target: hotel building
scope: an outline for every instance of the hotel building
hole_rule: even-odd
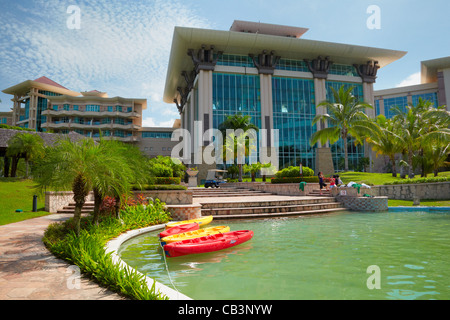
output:
[[[353,94],[360,100],[375,106],[373,85],[380,69],[404,56],[407,52],[344,44],[309,40],[300,38],[308,29],[235,20],[229,31],[210,30],[180,27],[175,27],[164,94],[164,102],[175,102],[181,115],[181,127],[196,135],[201,135],[209,129],[218,127],[227,116],[239,113],[250,116],[253,123],[261,129],[279,129],[279,168],[292,165],[297,166],[301,163],[315,170],[329,174],[343,169],[342,160],[344,153],[342,140],[331,146],[310,146],[310,136],[321,127],[310,124],[316,115],[325,113],[324,108],[317,108],[318,104],[327,99],[333,99],[331,88],[354,87]],[[354,167],[362,157],[372,157],[370,149],[349,143],[349,161]],[[195,121],[201,121],[203,125],[202,131],[194,130]],[[267,147],[274,147],[273,136],[269,135]],[[212,137],[203,140],[203,147],[209,145]],[[366,110],[369,116],[375,117],[375,110]]]

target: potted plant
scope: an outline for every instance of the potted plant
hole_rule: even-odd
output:
[[[191,177],[193,177],[197,176],[199,171],[198,171],[197,167],[191,167],[193,168],[189,168],[186,170],[187,174]]]

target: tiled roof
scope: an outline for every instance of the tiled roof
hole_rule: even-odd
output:
[[[64,89],[68,89],[64,87],[50,79],[44,76],[34,80],[35,82],[39,82],[45,84],[50,85]]]

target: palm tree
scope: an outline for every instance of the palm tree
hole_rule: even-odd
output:
[[[391,119],[386,119],[385,115],[380,115],[375,119],[373,120],[379,128],[379,129],[373,131],[371,135],[367,137],[366,141],[371,145],[373,151],[377,152],[377,156],[381,154],[389,157],[390,162],[392,167],[392,176],[397,177],[396,165],[395,158],[396,154],[400,153],[402,149],[401,138],[397,135],[394,123]]]
[[[255,125],[251,123],[251,117],[247,115],[243,115],[240,113],[227,117],[224,122],[219,125],[219,129],[222,133],[225,138],[226,143],[224,145],[225,149],[224,150],[225,155],[224,159],[228,161],[227,156],[231,151],[236,156],[238,156],[240,150],[244,150],[244,156],[248,156],[252,150],[252,144],[250,140],[254,138],[249,136],[247,137],[246,133],[251,130],[259,131],[259,128]],[[242,161],[236,161],[239,169],[239,182],[242,182]],[[235,132],[227,135],[227,130],[231,129]],[[239,133],[239,130],[242,130],[241,133],[236,135],[235,133]]]
[[[34,160],[43,155],[44,148],[44,144],[43,140],[40,136],[36,134],[26,133],[16,133],[8,142],[7,156],[13,157],[13,166],[11,176],[14,177],[18,162],[20,157],[24,157],[26,164],[26,178],[30,177],[29,176],[29,163]]]
[[[81,210],[90,191],[95,190],[96,200],[100,201],[106,195],[115,196],[117,205],[115,214],[119,217],[120,198],[130,190],[132,182],[135,178],[135,174],[143,175],[141,171],[136,170],[135,164],[140,160],[131,159],[136,153],[131,147],[116,141],[96,143],[91,139],[84,139],[76,142],[69,139],[62,139],[53,146],[46,148],[44,157],[37,163],[34,178],[37,183],[37,188],[41,190],[49,187],[55,190],[72,190],[74,195],[75,209],[73,222],[75,231],[79,235],[80,228]],[[98,217],[98,211],[94,216],[94,222]]]
[[[345,171],[348,171],[348,143],[347,138],[351,136],[358,139],[362,136],[368,136],[372,132],[368,129],[372,127],[375,131],[375,126],[363,111],[368,108],[372,109],[373,107],[366,103],[360,103],[356,97],[352,93],[354,87],[350,87],[346,90],[342,85],[338,91],[331,88],[333,93],[334,101],[328,100],[322,102],[316,107],[327,107],[328,113],[321,115],[316,115],[312,122],[312,126],[320,121],[324,124],[329,126],[314,133],[311,137],[310,143],[312,147],[319,141],[323,144],[329,141],[332,145],[341,138],[344,142],[345,162]]]
[[[413,165],[414,156],[420,157],[422,164],[422,174],[424,174],[424,168],[426,159],[424,157],[425,149],[434,144],[449,143],[450,139],[450,131],[448,127],[450,124],[450,114],[444,107],[434,108],[431,102],[420,99],[416,105],[410,104],[404,110],[397,106],[393,107],[392,110],[395,115],[393,118],[395,124],[399,129],[399,135],[402,140],[403,152],[406,156],[409,167],[408,177],[414,178]]]

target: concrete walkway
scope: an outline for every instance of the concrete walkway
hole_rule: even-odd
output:
[[[49,224],[66,219],[73,215],[56,214],[28,220],[3,226],[0,226],[0,300],[124,300],[121,296],[103,288],[88,279],[79,276],[77,268],[55,257],[47,250],[42,241],[43,234]]]

